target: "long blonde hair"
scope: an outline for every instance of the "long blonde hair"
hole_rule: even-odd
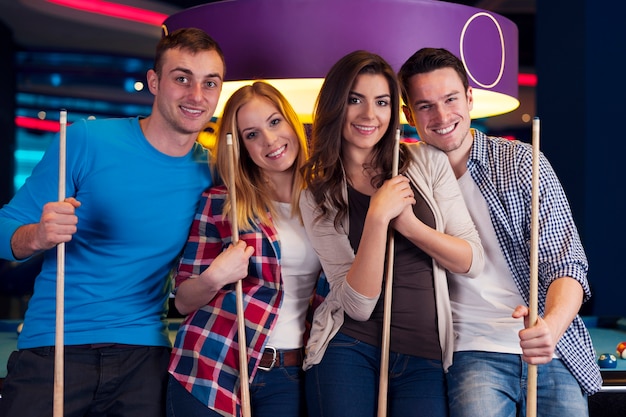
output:
[[[299,142],[300,148],[292,170],[294,178],[292,188],[292,215],[300,216],[299,203],[300,193],[305,185],[300,170],[308,158],[308,151],[305,130],[294,109],[284,96],[274,87],[270,84],[262,81],[257,81],[250,85],[243,86],[231,95],[225,106],[223,114],[218,124],[216,145],[214,155],[214,165],[219,175],[228,186],[229,170],[229,155],[225,138],[228,133],[232,134],[233,150],[237,162],[234,166],[238,228],[243,229],[249,228],[256,222],[266,225],[270,225],[270,219],[268,211],[272,217],[276,217],[277,213],[271,198],[271,190],[260,169],[253,161],[242,143],[242,139],[237,124],[237,115],[240,108],[255,97],[265,98],[273,103],[295,132]],[[223,215],[230,218],[231,203],[229,194],[226,200],[223,210]]]

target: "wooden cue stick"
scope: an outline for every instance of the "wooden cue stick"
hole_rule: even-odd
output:
[[[394,240],[394,231],[390,227],[387,245],[387,256],[386,275],[383,320],[380,371],[379,380],[378,405],[378,417],[386,417],[387,411],[388,374],[390,335],[393,274],[394,256],[395,245]],[[397,128],[394,143],[394,150],[392,168],[392,176],[398,176],[399,154],[400,132]]]
[[[236,284],[236,304],[238,328],[239,361],[240,369],[240,382],[242,417],[251,417],[251,410],[249,389],[248,370],[247,347],[245,331],[245,320],[243,302],[242,280],[238,280]],[[231,208],[231,223],[232,243],[236,244],[239,239],[237,216],[235,180],[235,170],[236,156],[233,147],[233,143],[232,134],[228,133],[226,136],[227,146],[229,153],[229,182],[228,191],[230,196]]]
[[[539,187],[539,154],[540,126],[539,117],[534,117],[532,127],[532,181],[531,206],[531,239],[530,262],[530,286],[529,309],[529,325],[533,326],[537,323],[538,309],[538,243]],[[537,408],[537,366],[529,363],[528,368],[527,397],[527,404],[526,417],[535,417]]]
[[[64,289],[65,257],[65,243],[62,242],[57,245],[57,273],[56,296],[56,316],[55,339],[54,373],[53,396],[53,417],[63,417],[64,401]],[[66,110],[60,110],[59,156],[58,200],[59,202],[64,201],[66,193],[66,137],[67,115]]]

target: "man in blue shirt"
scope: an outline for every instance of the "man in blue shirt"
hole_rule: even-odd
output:
[[[455,334],[455,354],[447,376],[450,411],[452,417],[524,416],[526,405],[525,388],[528,364],[538,364],[537,402],[545,415],[588,415],[587,397],[600,389],[602,381],[590,337],[578,313],[582,303],[591,296],[587,276],[588,264],[563,188],[545,156],[540,156],[540,188],[538,268],[538,321],[530,326],[528,319],[530,268],[530,239],[532,168],[532,149],[530,145],[486,135],[470,127],[473,98],[463,63],[446,49],[422,48],[405,62],[399,73],[407,119],[416,129],[421,140],[446,152],[482,241],[486,256],[485,271],[475,280],[449,273],[449,282]]]
[[[185,243],[202,191],[212,184],[206,151],[196,141],[198,134],[212,118],[221,92],[225,67],[223,54],[218,44],[203,31],[196,29],[182,29],[163,37],[157,46],[154,67],[147,72],[148,87],[155,97],[149,117],[77,121],[67,128],[67,199],[57,203],[58,184],[59,138],[55,140],[24,185],[0,212],[0,257],[14,261],[23,260],[44,251],[44,261],[25,315],[23,330],[18,339],[18,350],[11,355],[0,403],[0,416],[48,416],[52,411],[55,332],[56,245],[65,241],[65,356],[64,408],[66,416],[111,415],[146,417],[164,415],[164,392],[171,347],[165,322],[170,286],[169,273]]]

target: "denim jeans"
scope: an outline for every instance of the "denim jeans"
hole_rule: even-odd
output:
[[[299,366],[275,367],[269,371],[258,370],[250,386],[251,414],[255,417],[301,417],[306,415],[304,400],[304,387],[303,372]],[[210,409],[194,397],[174,378],[170,374],[170,379],[167,387],[166,408],[168,417],[221,417],[220,414]]]
[[[520,355],[513,354],[472,351],[455,352],[453,364],[449,369],[447,376],[450,413],[451,417],[522,417],[526,415],[527,363],[523,362]],[[547,364],[537,366],[537,417],[588,417],[587,396],[583,393],[577,381],[560,360],[554,359]]]
[[[307,370],[305,381],[309,417],[375,417],[377,413],[380,360],[380,348],[365,343],[339,332],[331,341],[320,363]],[[447,416],[447,403],[444,374],[441,361],[425,359],[413,356],[390,352],[389,361],[387,415],[391,417],[407,417],[414,416],[443,417]]]

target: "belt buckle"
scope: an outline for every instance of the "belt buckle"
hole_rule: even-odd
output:
[[[260,369],[264,371],[270,371],[275,365],[277,361],[277,351],[276,347],[268,346],[264,349],[270,349],[272,352],[272,359],[271,363],[269,367],[264,367],[259,364],[258,369]]]

